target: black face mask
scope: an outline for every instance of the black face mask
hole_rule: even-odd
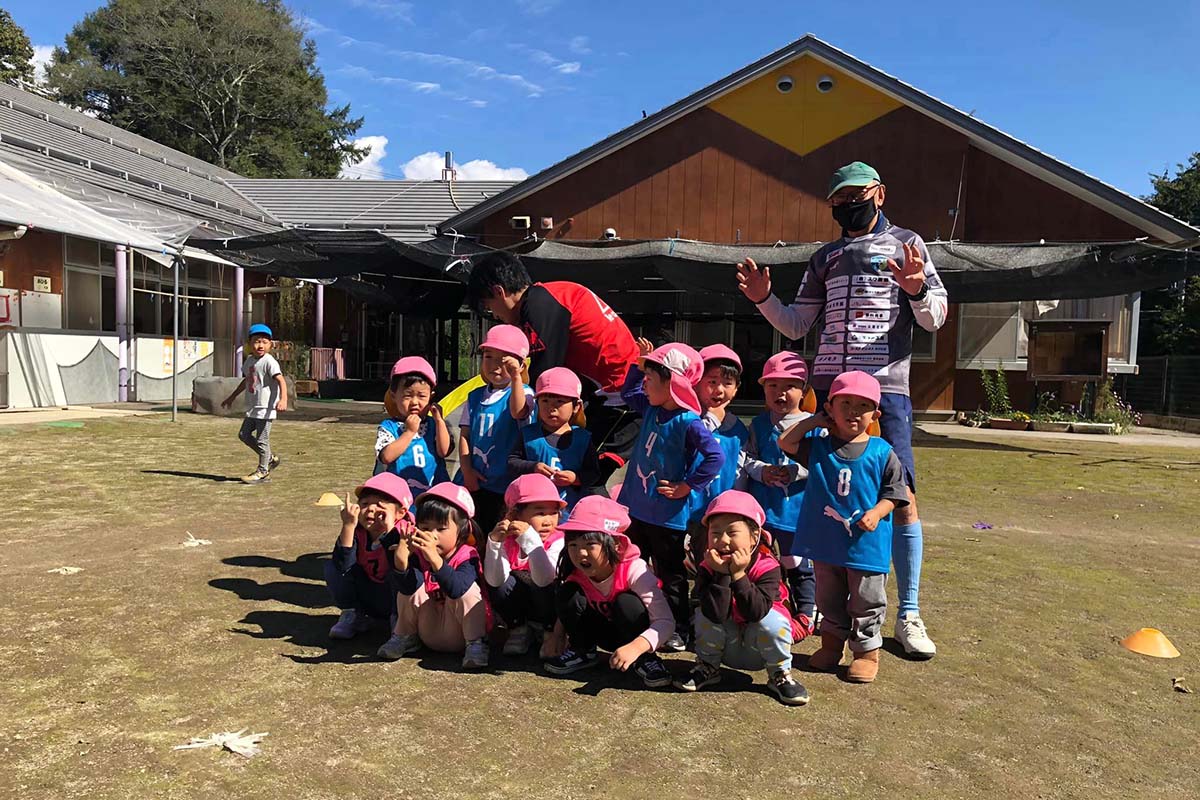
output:
[[[878,211],[873,198],[868,198],[861,201],[833,206],[831,210],[834,220],[846,231],[858,231],[865,230],[871,223]]]

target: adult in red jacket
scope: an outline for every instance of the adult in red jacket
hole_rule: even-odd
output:
[[[577,373],[583,385],[587,424],[601,453],[608,452],[627,457],[641,420],[625,406],[619,394],[630,366],[640,357],[634,337],[616,313],[587,287],[566,280],[534,284],[519,258],[505,251],[486,255],[474,264],[467,285],[467,303],[482,312],[486,311],[501,322],[521,327],[530,339],[530,380],[553,367],[566,367]]]

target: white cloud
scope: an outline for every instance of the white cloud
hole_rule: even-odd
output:
[[[574,53],[580,55],[588,55],[592,53],[589,43],[589,36],[574,36],[569,43],[569,49]]]
[[[399,87],[420,94],[442,96],[478,108],[487,107],[487,101],[471,97],[456,91],[445,89],[440,83],[428,81],[420,81],[394,76],[380,75],[365,67],[354,65],[349,65],[338,68],[335,73],[349,77],[369,81],[383,85]]]
[[[33,45],[33,55],[31,61],[34,67],[34,82],[38,84],[44,83],[46,79],[46,70],[52,58],[54,49],[54,45]]]
[[[517,4],[524,13],[534,16],[544,15],[553,9],[559,4],[559,0],[516,0]]]
[[[318,20],[312,17],[302,15],[298,19],[301,27],[306,35],[317,36],[336,31]]]
[[[350,178],[378,180],[383,178],[383,170],[382,161],[386,154],[387,137],[379,135],[361,137],[354,140],[354,144],[358,146],[370,146],[370,153],[357,164],[343,166],[339,175],[342,178]]]
[[[563,62],[554,67],[554,70],[562,74],[574,74],[579,72],[581,67],[580,62]]]
[[[529,176],[524,169],[517,167],[503,168],[491,161],[483,159],[475,159],[462,164],[454,163],[458,180],[523,180]],[[444,155],[433,150],[414,157],[401,166],[404,178],[414,180],[435,180],[440,179],[444,165]]]
[[[409,24],[413,24],[413,4],[408,2],[391,2],[387,0],[346,0],[347,4],[354,8],[365,10]]]
[[[521,43],[510,43],[507,48],[526,56],[536,63],[548,67],[561,74],[569,75],[578,73],[582,65],[577,61],[565,61],[544,50],[531,48]]]
[[[496,81],[518,88],[530,97],[540,97],[544,90],[542,86],[527,79],[522,75],[502,72],[486,64],[446,54],[394,49],[375,41],[361,40],[342,34],[338,41],[340,47],[352,47],[375,51],[396,58],[414,61],[432,66],[454,69],[463,73],[468,77],[472,77],[487,81]]]

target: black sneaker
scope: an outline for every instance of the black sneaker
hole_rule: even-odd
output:
[[[594,666],[598,659],[595,648],[582,652],[577,652],[569,648],[560,655],[544,662],[546,672],[556,675],[567,675]]]
[[[660,643],[658,650],[662,652],[684,652],[687,648],[687,643],[684,637],[677,632],[670,635],[672,636]]]
[[[710,665],[697,659],[686,679],[672,681],[675,687],[686,692],[694,692],[707,686],[713,685],[722,682],[720,666]]]
[[[268,463],[268,473],[272,472],[281,465],[281,458],[276,455],[272,455]]]
[[[661,688],[671,684],[672,678],[663,661],[654,653],[647,653],[640,656],[633,666],[634,672],[640,677],[647,688]]]
[[[786,705],[805,705],[810,701],[810,696],[806,688],[792,677],[790,669],[782,669],[769,676],[768,686],[776,695],[781,702]]]

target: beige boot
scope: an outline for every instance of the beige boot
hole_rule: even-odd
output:
[[[879,648],[863,653],[854,653],[852,662],[847,671],[846,679],[851,682],[858,683],[869,683],[875,680],[879,666]]]
[[[842,659],[845,647],[845,641],[830,633],[821,633],[821,647],[809,657],[809,667],[815,671],[828,672],[836,670]]]

